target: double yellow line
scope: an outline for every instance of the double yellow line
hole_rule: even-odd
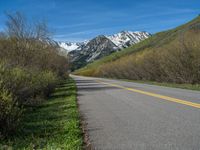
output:
[[[197,108],[200,108],[200,104],[198,103],[196,103],[184,100],[171,97],[162,95],[149,92],[147,92],[145,91],[132,88],[129,88],[115,84],[113,84],[105,82],[98,80],[94,80],[97,82],[107,85],[114,87],[115,87],[123,89],[134,92],[139,93],[141,94],[150,96],[165,100],[181,104]]]

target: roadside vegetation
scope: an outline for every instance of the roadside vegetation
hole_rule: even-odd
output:
[[[74,83],[68,76],[67,71],[69,66],[68,59],[65,53],[62,52],[57,44],[51,39],[51,35],[45,22],[36,22],[29,21],[19,12],[12,14],[7,14],[6,30],[0,34],[0,149],[7,149],[6,147],[17,149],[33,149],[44,148],[49,149],[49,146],[54,149],[58,148],[71,149],[79,149],[82,142],[79,128],[78,115],[76,103],[76,92]],[[52,96],[51,94],[58,83],[61,83],[56,89]]]
[[[11,138],[6,140],[6,139],[0,142],[0,148],[7,149],[28,149],[26,150],[35,149],[52,149],[77,150],[82,149],[82,133],[79,127],[80,126],[79,117],[76,100],[76,88],[75,83],[70,77],[66,80],[62,81],[58,85],[55,90],[48,99],[39,105],[32,106],[26,107],[25,115],[22,121],[23,128],[19,131]]]
[[[88,76],[95,76],[112,78],[125,79],[136,80],[151,81],[171,83],[184,84],[200,84],[200,21],[200,17],[198,17],[186,24],[169,31],[158,33],[140,43],[133,46],[118,53],[113,54],[100,60],[93,63],[75,72],[75,74],[83,75]]]

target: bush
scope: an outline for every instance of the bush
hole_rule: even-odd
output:
[[[0,138],[2,135],[6,136],[10,134],[13,134],[17,127],[19,126],[21,117],[23,110],[21,107],[20,109],[16,101],[11,93],[9,93],[9,91],[3,88],[0,91],[0,111],[1,109],[0,118]]]
[[[26,22],[26,20],[19,12],[14,14],[8,14],[8,19],[6,23],[7,27],[7,32],[0,35],[0,103],[0,135],[6,135],[14,132],[20,122],[22,115],[24,109],[26,105],[33,106],[31,105],[39,104],[45,97],[49,96],[54,88],[56,83],[59,79],[67,76],[68,60],[65,53],[61,52],[59,46],[53,41],[49,37],[49,32],[45,23],[44,22],[34,23],[32,25]]]
[[[24,69],[17,67],[13,68],[9,67],[6,67],[5,63],[0,63],[0,75],[1,73],[0,80],[0,112],[1,110],[0,117],[0,134],[8,134],[13,132],[13,134],[15,130],[19,124],[23,110],[22,107],[24,105],[33,105],[37,104],[42,101],[40,100],[43,99],[50,94],[54,88],[57,80],[58,80],[55,74],[50,71],[37,72],[32,70],[32,71]]]
[[[52,72],[50,71],[45,71],[41,72],[42,73],[36,75],[33,77],[33,81],[32,83],[34,86],[35,87],[35,91],[38,91],[34,94],[38,95],[39,94],[45,96],[47,96],[48,97],[54,88],[56,84],[56,83],[58,80],[57,76]]]
[[[12,67],[6,67],[6,65],[2,63],[0,63],[0,71],[1,75],[0,79],[5,88],[11,92],[16,98],[21,106],[21,104],[25,104],[27,100],[33,99],[37,96],[39,95],[43,97],[47,96],[51,93],[54,88],[55,84],[58,79],[57,75],[51,71],[42,71],[40,72],[32,70],[29,69],[29,70],[18,67],[10,68]]]

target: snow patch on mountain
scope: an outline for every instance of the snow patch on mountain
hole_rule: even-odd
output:
[[[120,32],[116,34],[108,36],[105,36],[109,39],[117,46],[120,48],[125,48],[137,43],[149,37],[150,36],[152,35],[147,32],[142,32],[138,31],[134,32],[130,31],[123,31],[121,32]]]
[[[85,42],[60,42],[58,43],[61,48],[63,48],[68,51],[78,50],[82,50],[80,49],[88,43],[88,41],[83,41]]]
[[[80,46],[77,45],[77,43],[66,43],[62,42],[60,45],[60,47],[61,47],[69,51],[71,51],[76,49]]]

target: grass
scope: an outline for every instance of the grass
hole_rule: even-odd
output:
[[[82,149],[83,141],[82,132],[80,128],[79,114],[78,111],[76,99],[76,88],[75,83],[71,78],[60,84],[55,90],[51,97],[41,105],[29,108],[28,107],[25,114],[24,119],[22,124],[24,125],[22,130],[17,134],[9,139],[5,141],[0,141],[0,149],[16,149],[16,150],[20,149],[26,150],[35,149],[54,150],[58,150],[62,149],[67,150],[77,150]]]

